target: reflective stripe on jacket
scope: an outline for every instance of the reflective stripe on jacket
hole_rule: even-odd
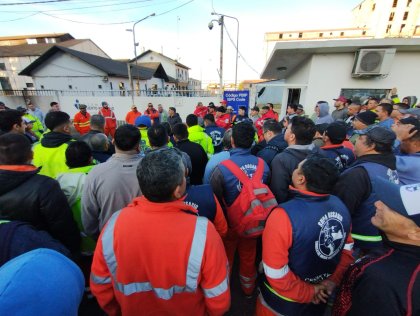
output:
[[[222,242],[213,225],[204,217],[194,216],[197,210],[184,204],[182,200],[165,203],[152,203],[144,197],[133,199],[133,204],[113,215],[103,230],[98,242],[92,266],[91,285],[92,293],[96,296],[101,307],[110,315],[122,314],[127,315],[158,314],[185,315],[222,315],[229,307],[230,299],[227,261]]]

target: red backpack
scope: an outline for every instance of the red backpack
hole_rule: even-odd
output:
[[[277,201],[268,186],[262,182],[264,170],[264,161],[258,157],[258,163],[257,168],[251,179],[231,160],[226,160],[220,163],[224,166],[242,183],[242,189],[239,195],[231,206],[226,206],[228,222],[231,229],[241,237],[252,238],[262,235],[265,225],[266,220],[272,209],[278,205]]]

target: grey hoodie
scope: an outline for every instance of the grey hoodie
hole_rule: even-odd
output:
[[[319,111],[319,117],[316,119],[315,124],[321,124],[325,123],[329,124],[333,122],[334,120],[330,114],[329,113],[329,108],[330,110],[329,104],[325,102],[326,103],[318,103]]]

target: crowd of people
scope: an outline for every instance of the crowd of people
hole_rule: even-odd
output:
[[[388,99],[369,98],[361,104],[340,96],[334,100],[334,111],[330,112],[329,101],[317,101],[312,117],[305,114],[305,106],[288,103],[285,116],[280,117],[271,103],[252,107],[240,106],[237,111],[224,100],[217,106],[212,102],[205,106],[201,101],[183,120],[173,106],[166,111],[160,103],[156,110],[151,102],[142,113],[133,105],[120,127],[108,102],[103,101],[97,114],[88,113],[86,104],[78,104],[79,111],[72,119],[55,101],[46,115],[32,103],[13,109],[0,101],[0,312],[12,315],[44,314],[53,315],[76,315],[80,304],[99,304],[95,313],[111,315],[219,315],[237,312],[230,307],[232,294],[255,300],[255,315],[420,315],[420,110],[414,97],[406,97],[400,102],[394,88]],[[239,278],[241,294],[231,292],[231,278]],[[233,270],[235,259],[239,268]]]

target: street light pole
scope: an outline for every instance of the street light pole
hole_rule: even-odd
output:
[[[220,16],[222,20],[222,24],[223,26],[224,18],[225,17],[230,18],[236,20],[237,24],[237,29],[236,48],[236,59],[235,76],[235,90],[237,87],[237,76],[238,68],[239,50],[239,20],[236,18],[235,17],[223,14],[215,13],[217,12],[213,12],[210,14]],[[222,29],[223,31],[223,27],[222,25]],[[223,36],[222,37],[223,39]]]
[[[137,42],[136,44],[135,30],[135,26],[139,23],[151,17],[155,16],[155,13],[153,13],[135,22],[131,30],[133,34],[133,38],[134,54],[136,70],[138,73],[137,64],[137,52],[136,48],[138,44]],[[131,85],[133,90],[132,93],[134,93],[134,90],[133,77],[131,77]],[[137,72],[137,86],[139,83],[139,77]]]

